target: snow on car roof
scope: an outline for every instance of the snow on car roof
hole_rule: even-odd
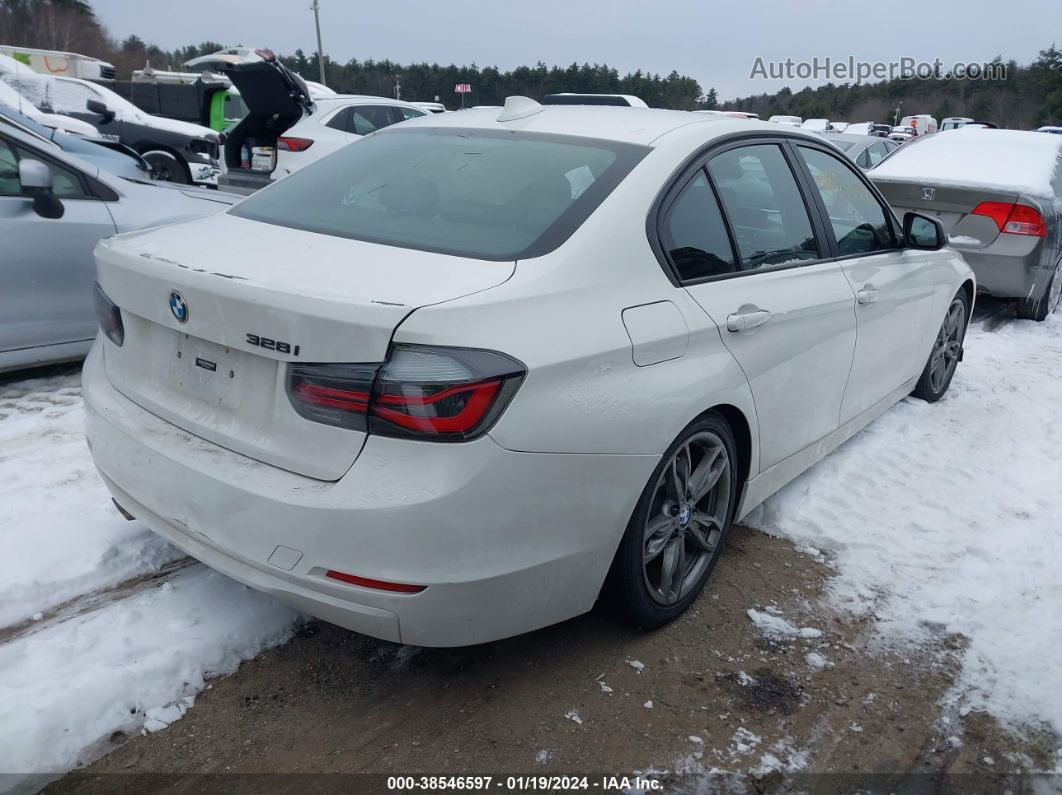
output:
[[[1062,138],[1025,131],[961,128],[956,130],[924,137],[904,146],[870,172],[874,180],[944,184],[965,187],[1009,188],[1029,195],[1054,198],[1053,178],[1062,158]]]
[[[681,111],[619,106],[588,106],[546,105],[532,114],[516,120],[504,122],[497,121],[502,108],[493,107],[436,114],[406,122],[402,126],[419,126],[519,130],[594,138],[603,140],[648,145],[661,136],[680,127],[705,124],[731,127],[736,130],[765,130],[777,133],[778,125],[773,123]]]

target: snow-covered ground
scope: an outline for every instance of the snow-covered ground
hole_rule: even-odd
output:
[[[0,771],[22,773],[66,770],[76,763],[85,749],[116,730],[157,729],[181,715],[204,684],[204,677],[233,671],[239,662],[288,637],[297,615],[293,611],[200,565],[182,561],[183,555],[136,522],[127,522],[118,514],[93,466],[85,444],[78,373],[50,378],[0,384],[0,543],[6,553],[0,558]],[[143,576],[163,571],[155,580]]]
[[[1013,321],[989,332],[984,326],[972,325],[965,346],[966,355],[947,396],[934,406],[909,398],[776,495],[748,519],[750,525],[827,553],[839,571],[831,592],[841,606],[858,613],[873,613],[885,638],[916,641],[927,633],[960,633],[970,638],[956,697],[969,708],[982,708],[1012,723],[1045,721],[1062,733],[1062,508],[1062,317],[1057,313],[1043,323]]]
[[[1017,723],[1043,719],[1062,733],[1062,660],[1056,650],[1062,631],[1062,464],[1062,315],[1043,323],[1011,322],[991,331],[979,324],[971,328],[962,364],[948,396],[935,406],[908,399],[754,512],[750,524],[786,537],[818,558],[820,549],[840,572],[832,584],[832,596],[845,610],[876,615],[883,639],[916,641],[927,633],[958,632],[970,638],[957,699]],[[210,675],[231,671],[243,660],[288,637],[298,616],[289,609],[188,560],[137,523],[121,519],[96,475],[83,440],[79,376],[70,375],[0,384],[0,541],[6,553],[0,561],[0,771],[62,771],[91,753],[91,746],[115,731],[158,730],[182,715]],[[793,625],[778,616],[751,610],[748,616],[767,633],[809,637],[818,630]]]

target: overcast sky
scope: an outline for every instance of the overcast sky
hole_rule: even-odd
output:
[[[1028,64],[1062,32],[1062,2],[1055,0],[924,0],[912,2],[866,3],[855,0],[656,0],[384,0],[320,0],[324,52],[339,61],[389,58],[400,63],[417,62],[495,65],[504,70],[524,64],[608,63],[623,72],[639,69],[666,74],[673,69],[696,78],[705,91],[714,86],[722,99],[776,90],[787,82],[796,90],[816,80],[775,81],[748,79],[756,59],[809,61],[814,57],[889,62],[905,56],[930,61],[936,57],[947,63],[989,60],[997,54]],[[211,39],[230,45],[265,46],[284,54],[317,49],[310,0],[257,0],[253,2],[91,0],[99,18],[117,39],[133,33],[166,49]]]

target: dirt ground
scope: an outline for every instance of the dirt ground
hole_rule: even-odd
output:
[[[483,646],[454,650],[419,649],[380,642],[322,623],[310,623],[290,642],[246,663],[234,675],[214,681],[184,718],[158,733],[128,738],[116,732],[108,755],[49,786],[47,792],[166,791],[386,791],[386,778],[359,776],[306,778],[290,774],[584,774],[620,776],[650,771],[666,792],[724,791],[780,791],[1021,792],[1031,787],[1028,769],[1053,769],[1054,737],[1031,730],[1019,737],[1004,731],[986,714],[951,715],[939,702],[953,680],[964,639],[953,635],[916,649],[880,649],[868,624],[831,613],[822,599],[831,569],[824,563],[795,551],[791,543],[737,527],[709,586],[686,616],[662,630],[647,634],[626,627],[604,609],[539,632]],[[821,637],[769,638],[746,616],[750,608],[779,614],[796,627],[822,630]]]

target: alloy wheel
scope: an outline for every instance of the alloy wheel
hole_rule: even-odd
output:
[[[643,533],[642,556],[645,582],[651,597],[656,603],[667,606],[678,603],[694,589],[718,552],[730,505],[732,464],[723,440],[712,431],[701,431],[690,436],[673,454],[663,469],[655,487]]]
[[[930,386],[934,393],[942,391],[956,368],[961,351],[963,334],[965,329],[966,313],[965,305],[961,298],[955,297],[950,307],[936,339],[930,361]]]

